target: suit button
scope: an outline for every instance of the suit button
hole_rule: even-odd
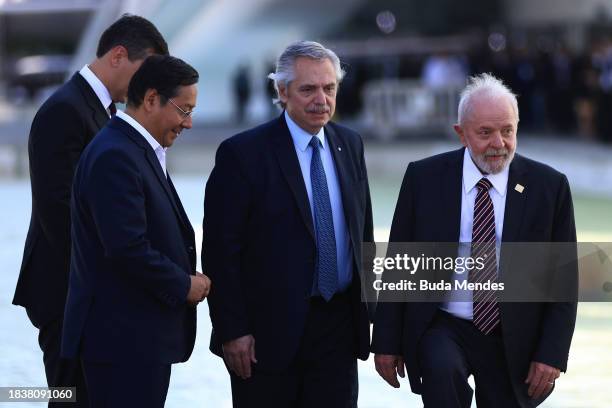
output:
[[[189,253],[193,253],[195,250],[196,249],[192,246],[189,246],[187,249]]]

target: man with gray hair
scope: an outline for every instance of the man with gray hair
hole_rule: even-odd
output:
[[[515,154],[519,117],[516,97],[500,80],[487,73],[472,77],[461,95],[458,112],[458,122],[454,127],[464,148],[409,163],[401,188],[390,233],[390,243],[411,242],[464,243],[453,255],[465,258],[480,256],[485,260],[482,268],[472,268],[463,279],[473,284],[503,282],[508,274],[516,274],[517,270],[509,268],[503,251],[498,255],[496,247],[505,242],[577,242],[571,195],[567,177],[548,166]],[[441,297],[444,301],[379,303],[374,324],[372,349],[378,373],[393,387],[399,387],[397,375],[403,376],[406,367],[412,391],[421,395],[426,408],[470,407],[473,391],[467,381],[470,374],[474,377],[477,407],[537,407],[552,391],[556,380],[567,367],[568,354],[576,318],[576,302],[498,302],[498,295],[491,291],[477,290],[462,292],[453,285]],[[565,278],[570,288],[575,282],[577,271],[571,266]]]
[[[217,151],[216,162],[206,187],[204,209],[202,262],[204,271],[216,282],[208,299],[212,323],[211,350],[223,358],[231,378],[234,407],[356,407],[358,394],[357,359],[367,359],[369,352],[369,322],[366,304],[361,302],[360,266],[362,241],[373,242],[372,213],[362,139],[357,133],[330,121],[334,113],[336,96],[343,74],[337,54],[315,42],[301,41],[288,46],[278,60],[275,72],[271,74],[283,112],[278,118],[225,140]]]

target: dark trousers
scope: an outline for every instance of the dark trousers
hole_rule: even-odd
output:
[[[49,407],[54,408],[66,407],[75,408],[85,408],[89,406],[88,401],[88,395],[82,368],[80,361],[61,358],[60,354],[62,327],[63,323],[62,319],[56,319],[40,327],[38,341],[43,354],[43,359],[48,387],[76,387],[76,402],[70,403],[49,402]]]
[[[159,408],[164,407],[170,379],[171,365],[167,364],[143,363],[139,362],[113,363],[98,363],[83,360],[83,368],[89,392],[91,408],[132,408],[136,407]]]
[[[280,373],[262,372],[254,363],[251,378],[244,381],[230,372],[232,390],[233,406],[237,408],[259,407],[274,408],[307,408],[311,407],[324,408],[352,408],[357,407],[358,387],[356,351],[356,344],[350,300],[348,294],[335,295],[328,303],[319,297],[312,298],[303,338],[297,355],[287,370]]]
[[[443,311],[438,311],[435,320],[423,336],[419,344],[419,356],[423,386],[422,397],[425,408],[470,408],[473,392],[467,380],[470,375],[474,376],[476,400],[478,408],[515,408],[521,406],[515,397],[503,349],[501,330],[499,326],[491,335],[484,335],[469,321],[455,317]]]

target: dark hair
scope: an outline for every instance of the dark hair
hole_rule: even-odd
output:
[[[149,50],[156,54],[165,55],[169,54],[167,44],[163,37],[157,29],[151,22],[144,18],[139,16],[127,14],[123,14],[119,19],[106,29],[100,38],[96,54],[99,59],[101,57],[114,47],[120,45],[126,48],[128,55],[128,59],[131,61],[143,59]]]
[[[138,107],[142,104],[145,94],[150,89],[156,89],[162,100],[162,104],[166,104],[167,100],[176,96],[181,86],[189,86],[197,83],[199,78],[198,72],[192,67],[180,59],[170,56],[153,55],[147,58],[133,76],[129,84],[128,91],[128,106]]]

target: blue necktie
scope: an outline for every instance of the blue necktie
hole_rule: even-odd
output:
[[[316,234],[318,254],[317,261],[318,283],[318,288],[321,295],[326,301],[330,300],[336,291],[338,286],[338,279],[335,234],[330,200],[326,177],[320,155],[320,141],[315,135],[309,143],[312,148],[311,169],[311,179],[314,213],[314,219]]]

